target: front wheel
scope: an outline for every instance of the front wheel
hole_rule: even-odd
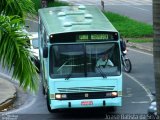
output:
[[[50,100],[48,92],[47,93],[47,97],[46,98],[48,111],[51,113],[52,113],[52,110],[50,106]]]
[[[132,69],[132,65],[130,60],[128,58],[124,60],[124,64],[123,65],[125,72],[130,73]]]
[[[51,109],[50,104],[50,98],[48,92],[47,93],[46,99],[47,103],[47,108],[50,113],[58,113],[59,111],[59,109]]]

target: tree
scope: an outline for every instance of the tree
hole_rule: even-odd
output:
[[[1,4],[0,5],[0,64],[1,62],[3,68],[7,68],[10,73],[12,74],[12,78],[15,79],[19,80],[20,86],[21,86],[25,89],[36,90],[36,89],[38,85],[38,75],[36,71],[36,68],[33,62],[31,61],[32,55],[28,48],[30,47],[28,43],[29,39],[26,33],[24,33],[23,29],[25,17],[30,14],[31,14],[35,13],[34,6],[34,5],[31,0],[0,0]]]
[[[27,18],[27,15],[31,15],[35,13],[36,12],[34,7],[34,3],[30,0],[0,0],[1,4],[0,5],[0,12],[1,14],[10,16],[11,15],[17,15],[24,19],[25,19],[26,16]]]
[[[157,108],[159,116],[160,114],[160,0],[153,0],[153,20],[154,36],[153,48],[154,60],[154,67],[155,79],[156,90],[156,94]]]

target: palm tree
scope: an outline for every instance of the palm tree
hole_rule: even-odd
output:
[[[158,113],[160,116],[160,0],[153,0],[153,21],[154,35],[153,50],[154,58],[154,62],[155,78],[156,91],[156,95],[157,107]]]
[[[26,16],[27,18],[27,15],[31,15],[35,13],[34,3],[30,0],[0,0],[0,13],[4,15],[17,15],[23,18],[23,20]]]
[[[0,0],[0,49],[0,64],[1,62],[3,68],[7,68],[10,73],[12,74],[12,78],[15,79],[19,80],[20,86],[21,86],[25,89],[29,89],[33,91],[35,91],[38,85],[37,83],[38,77],[34,63],[31,61],[32,55],[28,48],[30,47],[28,43],[29,42],[29,38],[28,38],[26,33],[23,32],[23,29],[25,17],[31,14],[35,13],[34,6],[34,5],[31,0]]]

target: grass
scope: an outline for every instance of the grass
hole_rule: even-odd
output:
[[[48,3],[48,7],[54,7],[62,6],[66,6],[70,5],[66,2],[54,1],[56,2],[50,2]]]
[[[125,16],[121,16],[121,15],[109,12],[104,12],[104,13],[114,26],[119,32],[120,32],[121,36],[128,38],[133,38],[148,37],[152,37],[153,35],[153,29],[151,25],[145,23],[139,22],[135,20],[131,19],[130,18]]]
[[[130,39],[129,42],[140,43],[142,43],[153,42],[153,38],[140,38],[142,39],[139,38],[137,39]]]
[[[150,42],[154,41],[150,38],[153,37],[153,29],[152,25],[147,24],[145,23],[139,22],[135,20],[128,18],[130,17],[120,15],[115,13],[109,12],[104,12],[105,16],[107,16],[107,17],[118,31],[121,33],[119,34],[125,38],[140,38],[138,39],[133,39],[129,41],[134,42],[136,42],[141,43],[146,42]],[[48,7],[63,6],[68,6],[69,4],[70,3],[62,2],[61,2],[57,0],[54,1],[56,2],[54,2],[50,0],[48,4]],[[42,0],[32,0],[35,4],[35,8],[37,12],[40,7],[41,9],[41,6],[40,1]],[[146,38],[150,37],[149,38],[149,39]]]
[[[31,1],[35,4],[35,8],[38,13],[38,9],[41,8],[41,4],[40,1],[42,0],[33,0]]]
[[[63,6],[67,6],[70,5],[66,2],[56,1],[54,2],[50,0],[48,3],[48,7],[54,7]],[[41,0],[31,0],[34,2],[36,11],[38,12],[38,9],[42,8],[41,7]]]

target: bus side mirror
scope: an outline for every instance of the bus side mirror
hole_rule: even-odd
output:
[[[43,58],[48,58],[48,47],[44,47],[43,50]]]

